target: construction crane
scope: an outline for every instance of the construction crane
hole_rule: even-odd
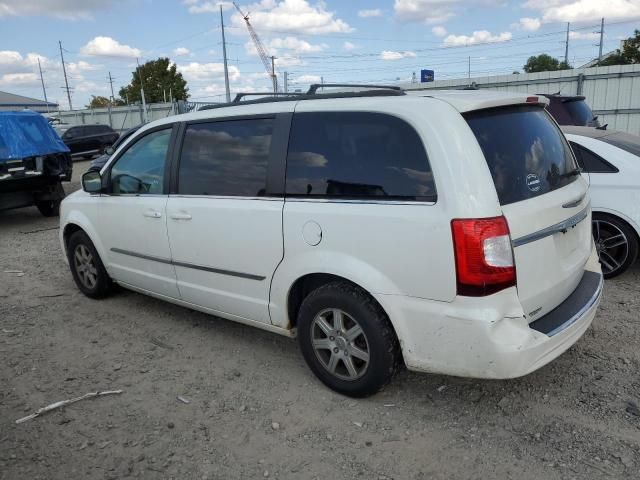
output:
[[[275,57],[267,55],[265,48],[249,20],[249,13],[245,14],[234,1],[233,4],[243,18],[247,26],[250,35],[254,43],[259,56],[267,73],[272,79],[274,93],[277,93],[278,88],[277,81],[277,77],[275,73]]]

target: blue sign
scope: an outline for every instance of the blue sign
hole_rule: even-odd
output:
[[[434,80],[434,70],[421,69],[421,77],[420,81],[423,82],[433,82]]]

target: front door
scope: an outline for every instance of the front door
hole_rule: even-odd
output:
[[[167,206],[167,221],[172,257],[178,280],[178,286],[183,300],[221,313],[266,323],[270,322],[268,307],[270,283],[272,275],[283,256],[282,225],[283,198],[267,196],[267,173],[274,122],[274,118],[252,118],[250,119],[215,121],[187,125],[179,164],[176,194],[170,195]]]
[[[134,140],[116,160],[106,174],[109,179],[109,194],[101,199],[99,217],[99,236],[103,240],[107,256],[104,262],[110,274],[116,281],[154,293],[173,298],[179,298],[174,267],[171,263],[171,255],[167,234],[166,206],[168,199],[166,184],[168,185],[166,164],[172,136],[172,127],[157,129]]]

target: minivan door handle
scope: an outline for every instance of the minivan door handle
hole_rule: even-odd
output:
[[[191,214],[184,212],[178,212],[170,214],[170,218],[176,220],[191,220],[192,218]]]
[[[162,213],[156,210],[153,209],[149,209],[143,212],[143,216],[151,218],[160,218],[162,217]]]

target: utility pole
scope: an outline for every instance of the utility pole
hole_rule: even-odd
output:
[[[44,98],[46,105],[47,113],[49,113],[49,105],[48,101],[45,87],[43,77],[39,56],[38,59],[38,64],[41,81],[42,86],[43,90]]]
[[[601,21],[600,36],[599,47],[598,66],[599,66],[602,60],[603,43],[604,27],[604,19],[603,17]]]
[[[146,104],[144,90],[142,72],[141,68],[139,64],[138,58],[136,56],[136,60],[138,69],[138,74],[140,79],[141,87],[141,95],[143,111],[143,119],[146,124],[148,121],[147,117]]]
[[[109,81],[111,89],[111,101],[113,102],[115,98],[113,87],[113,79],[110,72],[109,73]]]
[[[225,86],[226,100],[229,104],[231,100],[230,91],[229,80],[226,47],[225,35],[223,15],[222,4],[220,4],[220,12],[221,30],[222,36],[223,56],[224,68]]]
[[[276,57],[275,56],[271,56],[271,73],[273,84],[273,89],[274,93],[277,93],[277,77],[275,73],[275,61]]]
[[[468,84],[470,87],[471,83],[471,58],[472,57],[468,56]]]
[[[322,75],[321,77],[321,85],[325,85],[324,84],[324,79]],[[324,91],[324,87],[322,86],[321,87],[321,91]]]
[[[73,110],[72,105],[72,103],[70,93],[70,88],[69,88],[64,59],[63,54],[63,50],[61,45],[61,41],[59,41],[59,44],[61,59],[63,71],[65,82],[65,87],[67,94],[69,106],[70,110]]]
[[[567,22],[566,38],[565,45],[565,54],[564,61],[567,66],[568,66],[568,52],[569,46],[570,26],[570,22]]]
[[[283,87],[284,93],[288,93],[288,72],[286,71],[283,72],[284,83]]]

